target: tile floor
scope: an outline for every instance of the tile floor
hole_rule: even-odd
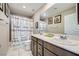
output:
[[[32,56],[31,50],[30,49],[30,45],[28,46],[25,47],[27,48],[23,47],[14,46],[10,46],[8,52],[7,51],[7,56]]]

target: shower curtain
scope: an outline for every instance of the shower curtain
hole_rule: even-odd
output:
[[[30,40],[31,36],[31,35],[33,32],[33,21],[32,21],[29,19],[25,17],[18,16],[14,15],[11,15],[11,42],[18,42],[22,43],[22,42]],[[19,43],[18,45],[20,45]]]

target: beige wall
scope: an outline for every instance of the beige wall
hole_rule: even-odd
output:
[[[58,15],[61,15],[61,23],[48,25],[47,31],[51,33],[51,32],[54,33],[64,33],[64,15],[71,14],[71,13],[75,13],[76,11],[76,7],[72,8],[71,8],[60,13],[57,13],[51,17]]]

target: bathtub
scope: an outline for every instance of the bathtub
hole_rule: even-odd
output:
[[[30,50],[30,48],[31,40],[28,40],[26,41],[14,42],[11,43],[11,46],[17,48],[22,48],[26,50]]]

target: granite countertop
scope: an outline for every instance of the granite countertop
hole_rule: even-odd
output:
[[[66,39],[63,40],[57,37],[61,34],[56,34],[52,37],[47,37],[44,35],[36,34],[32,34],[32,36],[33,36],[40,39],[55,45],[62,48],[77,54],[79,54],[79,37],[77,36],[70,36]]]

